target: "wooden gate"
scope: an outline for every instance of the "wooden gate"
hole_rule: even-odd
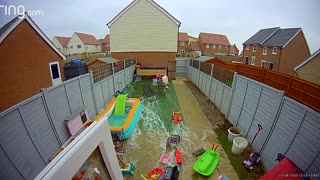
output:
[[[176,62],[175,60],[173,61],[168,61],[168,76],[169,80],[175,80],[176,78]]]

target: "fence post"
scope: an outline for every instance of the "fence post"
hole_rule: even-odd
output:
[[[213,74],[214,64],[212,64],[211,67],[210,80],[210,84],[209,89],[208,98],[209,100],[211,96],[211,92],[212,82]]]
[[[123,67],[124,72],[124,76],[125,82],[124,81],[125,85],[125,87],[128,83],[127,84],[126,70],[126,66],[125,65],[127,60],[124,60]]]
[[[112,72],[113,86],[113,91],[114,89],[113,93],[115,94],[116,91],[115,86],[115,67],[113,62],[112,65]]]
[[[97,105],[96,99],[96,95],[94,90],[94,86],[93,73],[94,72],[90,71],[90,77],[89,75],[90,83],[90,88],[92,92],[92,96],[94,104],[93,102],[94,105],[95,113],[97,115],[99,112]]]
[[[229,120],[231,118],[229,117],[231,108],[234,95],[235,91],[235,83],[237,79],[237,72],[234,72],[233,80],[232,83],[232,87],[230,88],[232,88],[230,101],[227,114],[226,117],[228,117]]]
[[[288,97],[288,95],[292,81],[292,77],[290,77],[289,83],[287,88],[285,92],[285,96],[286,94]]]

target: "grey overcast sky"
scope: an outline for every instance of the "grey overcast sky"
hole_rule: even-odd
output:
[[[258,0],[154,0],[161,6],[181,22],[180,32],[187,32],[190,36],[198,37],[199,32],[205,32],[223,34],[227,35],[230,43],[237,45],[239,49],[242,49],[242,43],[245,41],[260,29],[274,27],[288,28],[293,27],[302,27],[311,52],[312,53],[320,48],[320,0],[270,0],[266,1]],[[75,32],[81,32],[94,35],[98,39],[103,39],[109,30],[106,24],[133,0],[56,0],[52,1],[46,0],[0,0],[0,27],[15,17],[11,11],[11,15],[5,14],[5,6],[13,5],[17,7],[21,5],[28,11],[42,11],[44,15],[33,15],[32,18],[47,36],[52,40],[54,36],[70,36]]]

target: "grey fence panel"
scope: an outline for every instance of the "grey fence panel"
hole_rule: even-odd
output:
[[[53,130],[46,112],[44,101],[42,96],[39,97],[20,106],[20,112],[27,131],[34,144],[47,165],[49,163],[49,159],[60,146],[57,138]],[[16,129],[23,131],[26,129]]]
[[[194,68],[193,69],[193,81],[196,86],[199,86],[197,85],[198,81],[198,77],[197,75],[198,73],[198,69]]]
[[[79,81],[79,79],[77,79],[75,80],[68,81],[65,83],[65,87],[68,98],[70,109],[71,107],[72,114],[80,108],[84,106],[82,97],[81,92]]]
[[[224,115],[227,116],[229,108],[232,95],[232,90],[231,88],[224,85],[223,97],[222,98],[221,110]]]
[[[247,90],[245,94],[245,98],[242,107],[238,122],[238,128],[239,126],[242,130],[242,135],[246,137],[249,131],[249,129],[251,125],[254,118],[262,91],[262,85],[260,84],[249,81],[247,84]]]
[[[63,84],[58,86],[54,87],[49,90],[45,91],[45,95],[47,100],[47,104],[52,118],[52,120],[61,142],[63,143],[67,141],[67,140],[70,136],[69,132],[68,132],[64,121],[67,117],[71,115],[71,111],[67,97],[67,96],[64,85]]]
[[[87,75],[79,77],[80,79],[80,85],[83,101],[84,105],[87,107],[87,111],[89,118],[89,119],[93,119],[96,115],[97,114],[95,110],[94,98],[92,90],[92,86],[90,78],[90,74],[87,74]]]
[[[279,112],[278,118],[271,135],[262,153],[262,160],[265,166],[269,170],[278,164],[274,160],[278,153],[285,154],[290,145],[294,138],[296,133],[300,126],[305,114],[305,110],[295,102],[286,97],[285,97]]]
[[[201,70],[197,69],[195,71],[195,82],[197,87],[200,88],[200,71]]]
[[[313,162],[307,170],[306,173],[309,174],[317,174],[319,173],[320,161],[320,154],[319,152],[316,158],[315,158]],[[314,179],[316,179],[315,177]]]
[[[285,155],[287,156],[298,165],[302,170],[307,171],[309,166],[311,165],[314,159],[316,159],[318,154],[319,154],[320,148],[320,114],[315,112],[312,110],[306,107],[306,111],[304,119],[297,133],[295,138],[292,143],[287,152]]]
[[[115,91],[114,85],[113,78],[109,78],[107,79],[109,87],[110,98],[112,98],[114,96],[116,89]]]
[[[211,77],[209,75],[205,75],[206,78],[205,83],[205,92],[204,92],[207,97],[209,98],[210,94],[211,81]]]
[[[190,59],[188,58],[177,58],[176,61],[176,73],[179,74],[186,75],[187,73],[187,66],[189,65]]]
[[[258,124],[260,124],[263,128],[263,129],[256,138],[254,144],[253,142],[253,147],[254,147],[256,151],[260,151],[266,140],[270,132],[272,126],[275,121],[277,113],[281,103],[283,95],[283,92],[270,87],[266,85],[263,85],[263,87],[256,113],[248,134],[246,138],[250,143],[253,139],[258,130]],[[255,80],[250,80],[253,81]]]
[[[125,86],[129,84],[131,81],[130,76],[131,78],[131,67],[129,67],[125,69],[125,83],[126,81]]]
[[[205,90],[205,80],[204,73],[200,71],[199,74],[199,88],[203,93]]]
[[[221,109],[221,104],[223,93],[223,88],[224,88],[222,84],[222,83],[217,82],[216,94],[214,104],[219,108],[217,109]]]
[[[21,180],[25,179],[23,177],[15,167],[13,163],[11,162],[9,158],[6,154],[4,150],[1,147],[0,150],[0,157],[1,161],[0,166],[0,173],[1,179],[8,180],[12,179],[13,180]]]
[[[104,102],[103,96],[102,83],[97,83],[99,84],[94,84],[94,88],[93,88],[95,96],[95,100],[98,111],[101,112],[104,108],[105,107]]]
[[[0,141],[1,147],[6,154],[10,160],[25,179],[33,179],[46,165],[45,161],[41,157],[27,131],[18,108],[15,109],[1,117],[0,136]],[[1,164],[3,163],[1,158]]]
[[[103,103],[105,108],[106,104],[107,105],[111,98],[109,97],[111,97],[110,93],[111,93],[109,90],[109,85],[108,80],[109,78],[106,79],[101,82],[102,89],[103,99],[104,103]]]
[[[218,81],[213,78],[211,78],[211,87],[210,96],[209,99],[212,100],[210,101],[214,103],[216,94],[217,85]]]
[[[245,96],[247,84],[247,81],[244,79],[239,77],[239,75],[237,74],[235,79],[234,86],[234,95],[231,103],[231,107],[228,118],[230,122],[234,125],[237,125],[241,111]]]

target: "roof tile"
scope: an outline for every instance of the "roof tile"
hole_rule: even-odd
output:
[[[203,43],[208,44],[225,45],[230,46],[230,43],[226,35],[217,34],[207,33],[200,33],[199,35],[199,39],[201,39]]]
[[[279,30],[274,34],[267,40],[262,44],[265,46],[273,46],[282,47],[288,43],[301,29],[302,28],[290,28],[286,29],[281,29]]]
[[[110,43],[110,35],[108,33],[103,40],[102,43],[106,43],[104,44]]]
[[[279,27],[276,27],[272,28],[262,29],[260,30],[246,41],[243,43],[244,45],[249,44],[260,44],[267,40],[268,38],[278,30],[280,29]]]
[[[71,38],[69,37],[64,37],[56,36],[56,38],[60,43],[63,47],[67,47],[67,45],[69,41]]]
[[[98,40],[92,35],[81,33],[75,32],[75,33],[80,39],[84,44],[94,45],[98,45],[100,44]]]
[[[183,32],[179,32],[179,41],[184,42],[188,42],[189,41],[188,34]]]

